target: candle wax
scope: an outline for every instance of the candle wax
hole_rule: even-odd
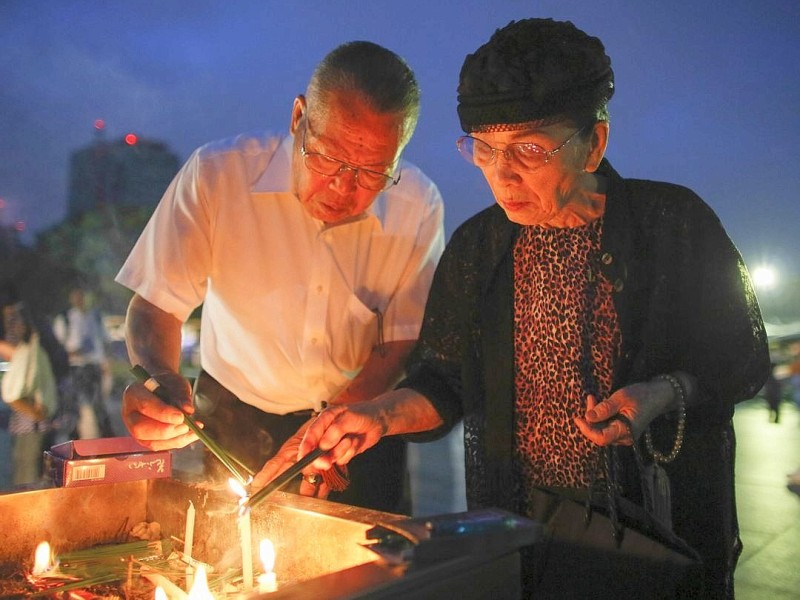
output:
[[[277,591],[277,585],[276,576],[274,572],[264,573],[258,576],[258,586],[259,592],[264,593],[273,592]]]

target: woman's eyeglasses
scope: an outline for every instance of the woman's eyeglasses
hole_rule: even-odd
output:
[[[577,130],[559,146],[549,151],[534,143],[524,142],[508,144],[504,149],[495,148],[484,142],[471,136],[463,136],[457,139],[457,148],[462,157],[470,163],[480,168],[490,166],[497,161],[498,155],[503,154],[510,164],[526,171],[534,171],[544,166],[562,149],[585,128]]]

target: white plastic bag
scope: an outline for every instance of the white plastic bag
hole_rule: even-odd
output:
[[[49,359],[40,345],[38,334],[34,333],[28,342],[21,343],[16,347],[9,363],[9,368],[2,378],[2,392],[3,400],[8,404],[25,399],[36,404],[40,404],[44,407],[46,416],[52,415],[56,408],[56,386]]]

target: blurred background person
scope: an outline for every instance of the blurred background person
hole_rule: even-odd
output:
[[[8,429],[11,436],[12,482],[15,486],[35,483],[40,480],[42,473],[42,456],[44,435],[49,426],[49,417],[54,413],[57,403],[56,384],[49,359],[40,342],[40,337],[27,310],[21,302],[13,301],[2,306],[2,338],[0,342],[0,358],[9,362],[8,369],[4,374],[0,388],[3,400],[12,410],[9,418]]]
[[[69,293],[69,308],[55,317],[53,321],[53,333],[68,353],[70,375],[62,397],[63,410],[60,419],[61,435],[69,439],[85,439],[114,436],[114,431],[107,407],[105,393],[107,387],[104,383],[108,367],[106,352],[108,337],[102,318],[101,312],[92,306],[86,290],[81,286],[74,286]]]
[[[775,423],[779,423],[780,419],[780,408],[782,400],[783,387],[782,383],[778,378],[775,371],[778,366],[776,363],[771,363],[770,370],[768,377],[761,392],[767,404],[769,412],[769,421]]]

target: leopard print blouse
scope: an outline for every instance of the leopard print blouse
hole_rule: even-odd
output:
[[[599,399],[607,397],[611,388],[614,359],[620,348],[620,330],[612,299],[612,285],[595,266],[599,264],[602,218],[589,224],[574,228],[544,228],[533,226],[523,228],[514,246],[514,288],[515,408],[516,472],[525,498],[529,498],[531,486],[586,488],[595,477],[599,454],[596,447],[580,433],[573,419],[585,411],[586,395],[593,394]]]

